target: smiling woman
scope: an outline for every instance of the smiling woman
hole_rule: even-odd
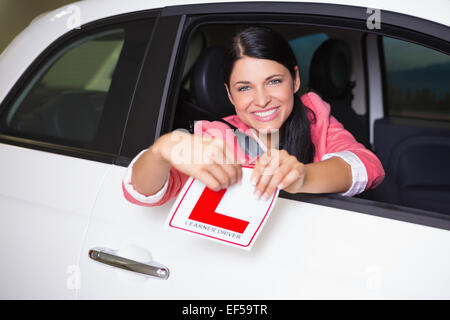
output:
[[[255,163],[251,179],[254,186],[254,196],[268,198],[278,188],[291,193],[338,193],[351,196],[375,187],[384,179],[384,170],[376,156],[356,140],[330,113],[330,107],[316,94],[311,92],[300,96],[295,95],[301,86],[297,61],[289,45],[281,35],[266,27],[250,27],[240,31],[232,38],[224,58],[224,84],[230,101],[234,106],[237,115],[225,117],[224,121],[253,137],[266,152],[259,157],[252,157],[242,152],[229,134],[229,127],[222,122],[197,121],[193,135],[177,131],[162,136],[148,149],[141,152],[130,164],[122,185],[125,197],[133,203],[146,206],[161,205],[177,195],[189,175],[197,178],[209,188],[217,191],[239,182],[242,178],[241,163]],[[193,161],[187,157],[180,160],[179,154],[187,155],[200,154],[201,161]],[[273,136],[280,137],[279,143]]]

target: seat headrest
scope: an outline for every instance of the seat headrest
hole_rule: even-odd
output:
[[[322,43],[315,52],[312,59],[310,67],[310,81],[309,85],[311,89],[316,90],[323,98],[333,98],[338,97],[344,93],[350,83],[351,69],[351,52],[348,46],[344,41],[333,39],[329,39]]]
[[[225,49],[221,47],[210,47],[202,53],[195,64],[191,80],[191,92],[198,107],[206,111],[214,112],[222,117],[235,114],[235,110],[228,98],[226,90],[224,85],[223,72],[222,68]]]

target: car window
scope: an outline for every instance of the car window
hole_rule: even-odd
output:
[[[405,117],[425,119],[446,120],[450,120],[450,55],[445,54],[416,44],[388,37],[384,37],[383,42],[385,65],[386,89],[386,110],[389,116]]]
[[[44,67],[34,76],[7,113],[6,120],[7,126],[15,131],[35,135],[87,142],[92,140],[95,136],[104,107],[105,101],[124,41],[124,29],[117,29],[96,34],[79,40],[66,47],[46,63]],[[81,125],[84,130],[79,130]]]
[[[44,145],[52,151],[66,150],[66,146],[78,148],[72,151],[81,156],[86,155],[80,149],[95,151],[112,155],[117,154],[120,148],[124,128],[141,66],[155,21],[153,17],[126,21],[108,26],[97,25],[80,29],[75,35],[67,35],[66,40],[60,39],[60,44],[42,54],[42,59],[33,66],[15,86],[14,96],[3,110],[0,120],[0,129],[2,134],[29,146],[35,145],[40,150],[41,142],[52,143]]]
[[[322,43],[328,39],[328,36],[324,33],[316,33],[310,35],[299,37],[291,40],[289,43],[296,57],[299,67],[299,72],[302,85],[299,92],[301,94],[308,92],[309,74],[309,68],[313,55],[316,50]]]

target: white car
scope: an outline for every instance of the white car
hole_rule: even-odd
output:
[[[450,1],[377,1],[379,8],[370,8],[370,1],[308,2],[268,2],[152,1],[80,1],[37,17],[8,47],[0,57],[0,298],[5,299],[362,299],[450,299]],[[280,199],[250,252],[177,232],[169,232],[164,225],[174,200],[158,208],[133,205],[124,198],[121,184],[129,162],[162,134],[181,127],[188,129],[194,120],[209,119],[208,106],[222,113],[227,108],[220,91],[207,91],[212,81],[201,82],[194,79],[214,79],[218,69],[207,54],[215,47],[221,47],[238,26],[253,24],[271,25],[289,40],[298,58],[303,91],[314,89],[331,104],[332,114],[381,159],[387,175],[382,185],[372,191],[353,197],[280,193]],[[326,49],[321,45],[332,38],[347,49]]]

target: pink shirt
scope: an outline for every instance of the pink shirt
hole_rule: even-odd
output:
[[[314,162],[325,160],[334,156],[342,157],[352,168],[352,187],[341,195],[351,196],[376,187],[381,183],[385,175],[384,169],[375,154],[356,141],[350,132],[344,129],[343,125],[330,115],[330,106],[315,93],[309,92],[301,96],[302,103],[313,111],[314,115],[308,110],[308,117],[310,121],[311,138],[315,148]],[[154,195],[146,196],[138,193],[131,184],[132,165],[145,150],[143,150],[131,162],[122,183],[122,188],[126,199],[135,204],[145,206],[158,206],[163,204],[178,195],[189,176],[172,167],[167,180],[162,189]],[[224,123],[217,121],[212,122],[206,121],[197,121],[194,130],[195,134],[204,134],[225,139],[226,143],[234,150],[238,157],[248,163],[252,163],[256,159],[246,156],[244,152],[239,146],[232,130]],[[252,130],[235,115],[223,118],[239,129],[257,139]],[[265,150],[266,146],[260,145]]]

